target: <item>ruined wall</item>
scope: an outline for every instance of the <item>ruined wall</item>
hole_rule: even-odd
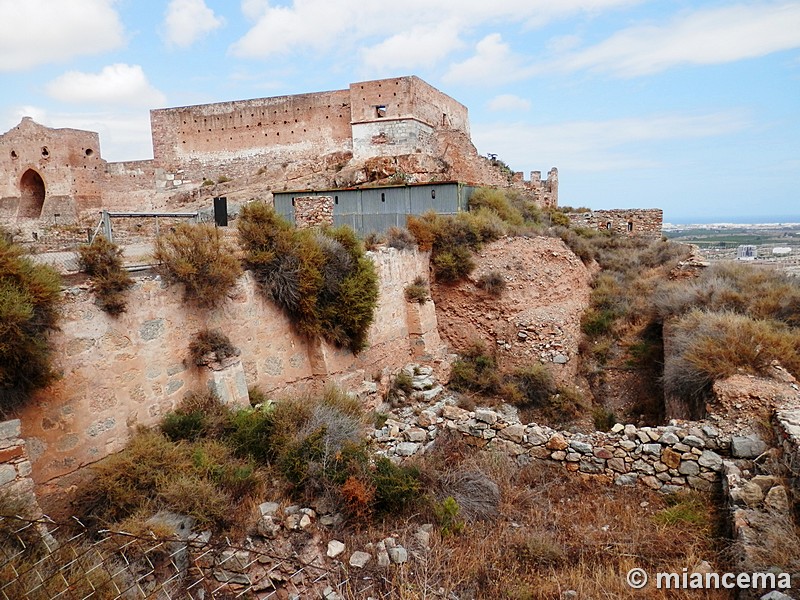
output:
[[[44,219],[48,221],[61,223],[74,221],[80,212],[100,206],[107,165],[100,155],[99,135],[93,132],[70,129],[52,129],[38,124],[26,116],[19,125],[0,137],[0,219]]]
[[[599,210],[577,213],[568,213],[572,225],[591,229],[606,230],[621,234],[660,237],[662,233],[663,213],[662,209],[616,209],[614,210]]]
[[[128,295],[128,312],[115,319],[99,310],[86,287],[67,290],[60,331],[52,337],[62,379],[38,394],[19,414],[33,465],[33,478],[38,484],[59,478],[124,447],[137,425],[153,426],[189,392],[209,386],[209,370],[186,366],[185,359],[194,334],[205,327],[221,329],[239,350],[245,385],[257,385],[266,392],[299,391],[331,379],[353,389],[383,369],[398,369],[414,356],[425,355],[429,361],[445,352],[437,333],[434,303],[427,303],[410,329],[404,287],[417,276],[428,276],[428,255],[390,249],[369,255],[375,261],[380,279],[379,304],[369,336],[369,347],[358,355],[320,343],[309,344],[295,334],[287,318],[277,307],[262,298],[250,274],[244,274],[230,298],[219,308],[207,313],[184,305],[179,287],[166,287],[158,277],[139,279]],[[235,391],[243,385],[234,372],[231,384]],[[58,482],[41,492],[59,492]],[[420,353],[419,340],[425,345]]]

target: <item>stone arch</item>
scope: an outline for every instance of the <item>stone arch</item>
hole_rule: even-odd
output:
[[[20,180],[20,202],[18,212],[18,218],[39,218],[41,215],[46,193],[45,184],[40,174],[32,169],[28,169],[22,176]]]

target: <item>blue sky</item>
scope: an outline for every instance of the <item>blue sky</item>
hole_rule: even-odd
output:
[[[661,207],[670,222],[778,219],[800,221],[800,1],[585,0],[407,0],[398,4],[352,0],[0,0],[0,130],[8,130],[26,114],[51,127],[77,127],[101,132],[101,152],[108,161],[150,158],[149,108],[338,89],[360,80],[416,74],[469,107],[473,141],[481,154],[495,153],[514,169],[527,172],[559,167],[561,204],[596,208]]]

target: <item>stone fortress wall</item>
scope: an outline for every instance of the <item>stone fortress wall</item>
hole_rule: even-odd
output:
[[[271,189],[320,189],[358,185],[400,174],[412,181],[456,180],[479,185],[511,186],[531,192],[544,206],[557,204],[557,174],[554,168],[543,183],[537,171],[528,182],[520,172],[511,177],[477,152],[470,140],[468,108],[415,76],[352,83],[348,89],[323,92],[151,110],[152,160],[108,162],[101,157],[99,135],[95,132],[44,127],[27,118],[0,138],[0,222],[40,220],[49,224],[76,222],[81,216],[98,209],[153,210],[173,196],[201,191],[204,182],[260,176],[259,184],[267,195]]]

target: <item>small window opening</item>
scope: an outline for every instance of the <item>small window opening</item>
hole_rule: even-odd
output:
[[[338,205],[339,201],[338,195],[336,195],[335,197],[334,195],[334,200],[336,205]]]
[[[633,222],[631,221],[630,220],[627,224],[627,230],[628,232],[632,232],[633,230]]]
[[[442,116],[442,125],[444,128],[447,124],[447,117],[446,113],[443,113]]]
[[[18,157],[18,156],[15,150],[11,150],[10,154],[12,159],[17,159]]]
[[[291,202],[293,207],[295,206],[295,200],[293,197]]]
[[[610,221],[606,223],[606,228],[607,230],[611,230],[612,228],[612,222]]]
[[[385,202],[385,193],[381,193],[381,201],[384,202]]]
[[[431,189],[431,198],[434,199],[436,198],[436,191],[435,189]]]
[[[386,105],[378,105],[374,108],[376,108],[376,115],[378,118],[382,118],[386,116]]]
[[[87,148],[85,151],[85,156],[90,157],[94,154],[93,150],[91,148]]]
[[[48,149],[45,145],[45,147],[42,147],[41,153],[44,158],[48,158],[50,154]]]

